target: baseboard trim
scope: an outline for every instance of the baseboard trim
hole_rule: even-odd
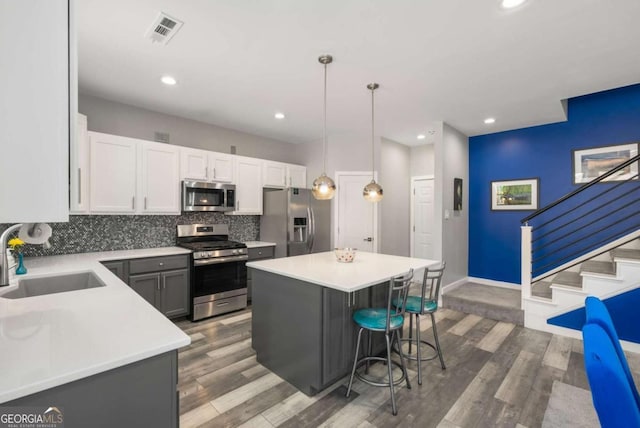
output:
[[[451,291],[459,287],[470,280],[469,279],[468,277],[465,277],[448,284],[443,286],[441,291],[441,295],[446,293],[447,291]]]
[[[472,277],[468,277],[467,280],[469,282],[480,283],[478,284],[493,286],[502,288],[506,288],[518,290],[521,290],[522,288],[520,284],[511,283],[493,280],[482,278]]]

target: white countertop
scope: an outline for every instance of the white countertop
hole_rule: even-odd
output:
[[[282,258],[248,262],[247,267],[253,268],[293,278],[338,290],[348,292],[356,291],[385,281],[408,272],[411,268],[415,270],[439,264],[441,262],[434,260],[405,257],[358,251],[353,263],[341,263],[337,261],[333,252],[327,252]]]
[[[276,243],[261,241],[247,241],[243,243],[248,246],[246,247],[249,248],[256,248],[261,247],[276,246]]]
[[[167,352],[190,344],[190,338],[169,320],[102,265],[100,261],[181,254],[189,254],[189,250],[176,247],[78,254],[24,259],[28,274],[12,278],[12,285],[0,289],[0,293],[17,288],[17,279],[75,272],[92,271],[105,283],[104,287],[18,299],[0,299],[0,403],[15,399]]]

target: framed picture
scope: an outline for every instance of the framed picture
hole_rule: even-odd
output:
[[[631,143],[629,144],[591,148],[572,151],[573,163],[573,184],[580,184],[589,182],[638,154],[638,143]],[[634,163],[603,181],[625,181],[638,173],[638,163]]]
[[[521,210],[535,210],[538,208],[539,190],[539,178],[532,178],[530,179],[523,179],[503,181],[491,181],[491,210],[498,211]]]
[[[453,210],[456,211],[461,211],[462,209],[462,200],[463,180],[460,178],[454,178],[454,198],[453,196],[454,201],[454,205]]]

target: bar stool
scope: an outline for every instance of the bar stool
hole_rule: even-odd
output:
[[[434,315],[438,308],[438,300],[441,286],[441,282],[446,263],[443,261],[441,267],[437,269],[433,269],[425,268],[422,286],[421,296],[408,295],[405,305],[405,310],[409,315],[410,324],[409,329],[409,338],[404,338],[400,340],[403,342],[408,342],[408,353],[404,353],[406,357],[417,362],[418,374],[418,385],[422,384],[421,362],[431,360],[439,357],[442,369],[446,369],[438,337],[436,324]],[[434,338],[434,345],[425,340],[421,340],[420,333],[420,315],[430,314]],[[421,351],[421,343],[426,345],[433,349],[436,353],[428,358],[423,358]],[[416,322],[416,334],[414,339],[413,335],[413,319],[414,315]],[[416,354],[412,354],[412,345],[416,345]],[[400,353],[403,353],[399,346]],[[394,300],[394,304],[398,303]]]
[[[402,328],[404,321],[405,305],[413,273],[413,268],[406,275],[390,279],[389,284],[389,289],[386,308],[365,308],[354,311],[353,320],[359,327],[358,337],[353,366],[346,395],[348,398],[351,391],[354,376],[366,383],[373,386],[388,386],[390,390],[393,415],[397,415],[397,410],[394,386],[398,385],[405,381],[408,389],[412,389],[408,377],[405,363],[402,353],[400,353],[400,363],[391,360],[391,352],[394,342],[400,347],[398,331]],[[358,359],[363,330],[368,330],[369,338],[371,344],[371,333],[376,332],[384,332],[386,343],[386,357],[367,355],[362,358]],[[358,366],[366,363],[367,369],[370,361],[383,361],[387,365],[389,382],[377,382],[357,372]],[[401,368],[402,374],[398,380],[393,380],[393,365]],[[392,300],[399,304],[393,305]],[[371,350],[369,345],[369,355]]]

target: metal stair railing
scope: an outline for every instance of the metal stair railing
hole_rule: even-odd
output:
[[[529,215],[521,220],[521,264],[522,299],[531,297],[531,289],[532,281],[539,281],[556,273],[561,267],[563,271],[582,262],[580,256],[591,254],[597,249],[626,235],[640,229],[640,183],[637,166],[640,160],[640,155],[636,155],[593,180]],[[619,176],[622,171],[626,173],[624,179],[613,181],[607,180],[615,176]]]

